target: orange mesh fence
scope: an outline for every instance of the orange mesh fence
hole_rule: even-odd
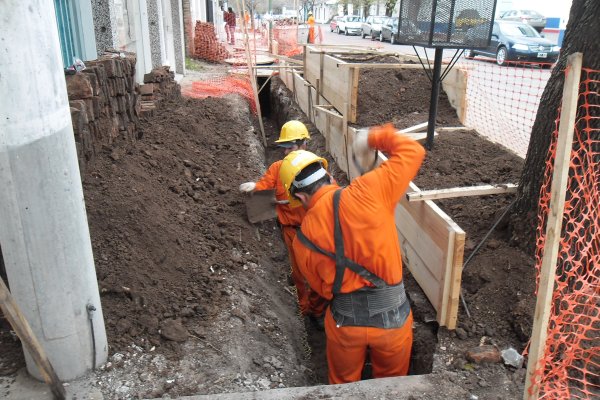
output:
[[[461,61],[455,68],[463,69],[467,75],[467,81],[464,118],[463,123],[467,126],[477,130],[481,134],[493,141],[503,145],[522,157],[526,154],[529,142],[531,130],[536,116],[540,99],[550,75],[549,64],[541,65],[537,63],[517,62],[507,62],[507,66],[498,66],[494,61],[483,59]]]
[[[600,399],[600,71],[584,69],[582,73],[577,116],[574,134],[573,146],[570,157],[570,166],[558,260],[547,341],[540,368],[535,375],[541,379],[540,399]],[[545,176],[540,198],[539,224],[537,234],[536,263],[538,270],[538,281],[545,240],[545,230],[549,208],[552,176],[558,130],[558,119],[546,163]]]
[[[195,28],[194,45],[194,53],[195,57],[212,62],[217,62],[222,61],[230,56],[230,55],[222,42],[217,37],[213,23],[206,23],[198,21]]]
[[[250,80],[247,70],[238,69],[233,71],[234,75],[220,76],[216,76],[205,80],[192,82],[190,87],[182,88],[182,94],[188,97],[201,99],[209,97],[218,97],[233,94],[239,94],[247,100],[253,113],[257,112],[256,105]]]

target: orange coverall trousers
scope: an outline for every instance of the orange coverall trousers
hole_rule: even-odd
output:
[[[324,313],[328,303],[328,301],[324,299],[309,287],[304,277],[300,271],[297,264],[292,245],[294,239],[296,235],[296,227],[282,226],[282,233],[288,252],[291,269],[291,276],[296,288],[299,306],[300,310],[303,315],[309,315],[320,316]]]
[[[359,327],[347,326],[338,328],[329,309],[328,308],[325,320],[325,328],[327,340],[326,347],[328,366],[328,376],[330,384],[336,384],[360,381],[366,357],[367,348],[369,348],[374,378],[406,375],[408,372],[413,339],[412,329],[413,321],[412,311],[402,328],[390,329],[383,329],[367,327]]]

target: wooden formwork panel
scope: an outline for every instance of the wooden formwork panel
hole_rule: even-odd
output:
[[[449,71],[447,75],[442,82],[442,86],[448,97],[449,102],[456,111],[460,122],[464,124],[466,115],[466,102],[467,80],[467,71],[459,68],[454,68]]]

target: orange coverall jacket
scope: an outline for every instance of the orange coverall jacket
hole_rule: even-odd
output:
[[[296,259],[292,245],[296,235],[296,229],[302,222],[306,212],[303,207],[298,207],[292,208],[286,204],[276,204],[276,211],[279,221],[282,226],[282,235],[288,250],[291,269],[291,275],[297,290],[297,294],[300,311],[304,315],[314,315],[319,316],[324,313],[327,303],[324,299],[306,285],[305,280],[297,266]],[[286,191],[279,177],[279,171],[283,161],[281,160],[273,163],[257,183],[256,183],[255,191],[275,189],[276,200],[288,200]]]
[[[279,177],[279,171],[283,160],[280,160],[273,163],[257,183],[256,184],[255,191],[268,190],[275,190],[276,200],[289,200],[285,189]],[[303,207],[298,207],[292,208],[286,204],[276,204],[276,212],[280,223],[284,226],[300,226],[306,212]]]
[[[398,284],[402,279],[402,263],[394,216],[395,207],[416,174],[424,158],[425,150],[418,142],[398,134],[391,125],[373,129],[368,138],[369,146],[382,151],[388,155],[388,160],[375,169],[356,179],[342,191],[339,210],[340,222],[345,248],[345,256],[361,265],[391,285]],[[337,327],[329,311],[325,320],[330,383],[350,382],[360,379],[365,350],[358,350],[355,355],[348,347],[354,342],[347,340],[355,334],[359,337],[374,336],[384,333],[378,331],[403,331],[403,336],[410,335],[407,354],[403,355],[401,368],[390,364],[398,362],[386,360],[382,355],[380,363],[373,355],[374,343],[366,343],[364,347],[370,347],[374,378],[406,374],[412,343],[412,314],[407,320],[403,328],[389,329],[358,327]],[[305,236],[317,246],[335,254],[333,210],[333,194],[338,189],[338,185],[328,185],[321,188],[312,196],[301,229]],[[336,271],[334,259],[308,249],[296,238],[293,245],[299,267],[312,289],[328,300],[333,298],[332,287]],[[342,293],[353,292],[365,286],[372,286],[369,282],[346,268],[341,288]],[[384,346],[390,346],[388,341]]]

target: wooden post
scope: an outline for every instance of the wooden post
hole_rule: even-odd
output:
[[[563,90],[562,107],[558,135],[558,139],[551,188],[550,210],[548,217],[546,231],[546,241],[544,247],[536,306],[533,324],[525,386],[524,399],[529,400],[538,399],[540,387],[540,375],[535,375],[536,371],[544,366],[539,364],[544,355],[554,287],[558,254],[568,177],[574,129],[579,91],[579,86],[582,64],[582,53],[574,53],[568,57],[565,82]]]
[[[66,398],[66,393],[64,388],[46,355],[44,350],[35,336],[28,322],[24,317],[9,291],[4,281],[0,277],[0,308],[8,321],[28,351],[38,367],[44,380],[50,387],[56,399],[63,400]]]
[[[239,9],[241,10],[242,16],[241,20],[243,29],[244,41],[244,45],[246,54],[248,69],[249,73],[255,101],[256,105],[257,115],[258,119],[264,146],[267,147],[266,135],[265,134],[260,104],[258,95],[258,91],[256,79],[255,69],[256,65],[253,64],[250,50],[249,45],[247,25],[245,19],[246,8],[245,4],[245,0],[242,0],[240,6],[240,0],[237,0],[237,4]]]

